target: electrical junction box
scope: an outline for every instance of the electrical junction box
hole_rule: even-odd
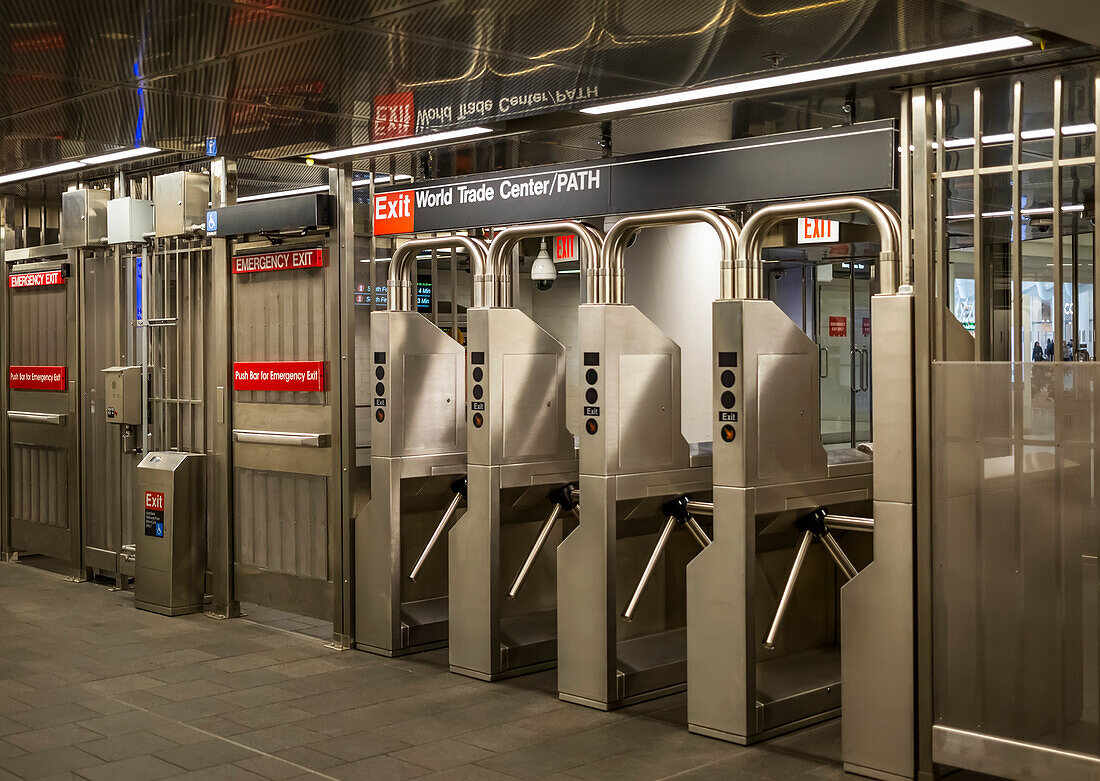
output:
[[[104,400],[106,422],[126,425],[140,425],[142,421],[142,366],[115,366],[102,370],[105,377],[105,393]]]
[[[60,234],[62,245],[66,248],[79,248],[102,245],[107,237],[107,208],[110,195],[107,190],[77,189],[62,193],[62,204]]]
[[[141,243],[145,241],[146,235],[153,233],[154,209],[152,201],[126,197],[109,200],[107,207],[107,242],[113,245],[120,244]]]
[[[203,608],[206,561],[206,520],[203,485],[204,463],[202,454],[178,452],[149,452],[137,466],[136,551],[134,597],[136,608],[170,616],[201,612]]]
[[[154,177],[153,183],[155,232],[157,237],[167,237],[191,234],[196,226],[203,226],[210,199],[210,185],[208,176],[197,172],[178,171]]]

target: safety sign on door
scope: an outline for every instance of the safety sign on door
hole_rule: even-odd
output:
[[[325,390],[325,363],[321,361],[291,361],[287,362],[242,362],[234,363],[234,391],[274,391],[317,392]]]
[[[65,366],[9,366],[9,389],[60,391],[66,390],[66,378],[67,370]]]
[[[847,318],[840,316],[829,316],[829,337],[847,337]]]

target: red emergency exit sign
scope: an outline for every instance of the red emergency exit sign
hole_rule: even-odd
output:
[[[233,257],[233,274],[240,274],[324,267],[324,253],[321,248],[302,250],[294,250]]]
[[[62,391],[66,389],[66,380],[67,370],[65,366],[9,366],[9,388],[14,389],[54,391]]]
[[[65,277],[61,270],[44,271],[17,273],[8,276],[8,287],[13,289],[60,285],[65,284]]]
[[[321,361],[293,361],[289,362],[234,362],[234,389],[238,391],[271,391],[316,392],[325,391],[325,363]]]
[[[847,318],[842,316],[830,316],[828,321],[829,325],[829,337],[847,337]]]
[[[823,243],[834,243],[839,241],[839,221],[815,218],[798,218],[798,244]]]
[[[554,256],[555,260],[559,261],[578,260],[577,247],[577,237],[572,234],[567,234],[555,237],[554,252]]]

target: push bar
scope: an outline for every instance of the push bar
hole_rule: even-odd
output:
[[[533,546],[517,575],[508,593],[509,599],[515,599],[523,585],[534,562],[543,548],[562,510],[574,512],[578,501],[573,497],[580,494],[575,485],[570,484],[556,489],[550,493],[548,498],[553,504],[550,514],[544,522]]]
[[[470,256],[472,278],[472,307],[485,306],[485,278],[488,255],[488,246],[485,241],[479,238],[455,235],[442,237],[410,240],[397,249],[391,259],[388,280],[388,311],[410,311],[414,310],[413,279],[417,255],[424,250],[465,248]]]
[[[763,283],[763,239],[768,230],[780,221],[796,217],[817,216],[855,212],[865,213],[874,222],[880,237],[878,272],[881,293],[892,295],[898,291],[898,252],[901,236],[900,218],[890,207],[861,196],[843,196],[767,206],[754,213],[745,224],[738,247],[735,280],[729,280],[723,275],[722,299],[731,299],[736,297],[754,299],[761,298]],[[907,260],[903,265],[901,285],[911,284],[911,271]]]
[[[669,541],[671,533],[677,524],[682,524],[687,528],[701,548],[705,549],[712,541],[687,509],[692,502],[684,495],[667,503],[661,509],[668,516],[657,542],[622,617],[628,621],[632,620],[642,594],[650,579],[658,561]]]
[[[451,521],[462,499],[466,497],[468,483],[467,478],[463,476],[452,483],[450,487],[454,495],[449,505],[429,539],[425,547],[408,576],[410,581],[415,581],[431,552]]]
[[[279,432],[248,430],[233,430],[233,440],[242,443],[322,448],[330,446],[331,436],[327,434]]]
[[[49,413],[20,411],[8,410],[7,417],[10,421],[56,425],[62,424],[65,420],[67,415],[63,413]]]
[[[628,216],[616,222],[607,235],[596,271],[595,298],[590,299],[593,303],[610,304],[623,304],[623,272],[625,247],[633,235],[644,228],[681,224],[704,223],[713,228],[721,244],[721,271],[724,289],[727,279],[732,287],[735,252],[740,242],[741,229],[733,219],[719,212],[707,209],[689,208]]]
[[[595,268],[598,264],[604,241],[602,232],[587,224],[572,220],[564,220],[509,227],[496,235],[489,246],[488,269],[485,286],[488,292],[486,306],[513,307],[512,294],[510,253],[517,243],[524,238],[561,234],[571,234],[577,237],[580,247],[579,255],[586,285],[586,301],[591,302],[595,300]]]

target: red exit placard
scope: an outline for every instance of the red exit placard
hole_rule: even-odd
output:
[[[316,392],[325,390],[325,363],[321,361],[292,361],[288,362],[242,362],[234,363],[234,389],[240,391],[273,391]]]
[[[9,388],[15,389],[34,390],[61,391],[66,390],[66,379],[67,371],[65,366],[9,366]]]
[[[65,284],[65,276],[61,270],[48,270],[35,272],[13,273],[8,276],[8,288],[26,288],[57,285]]]
[[[847,317],[829,316],[829,337],[847,337]]]
[[[323,267],[324,263],[324,254],[321,248],[304,250],[294,250],[242,256],[234,256],[233,261],[233,273],[238,274]]]

